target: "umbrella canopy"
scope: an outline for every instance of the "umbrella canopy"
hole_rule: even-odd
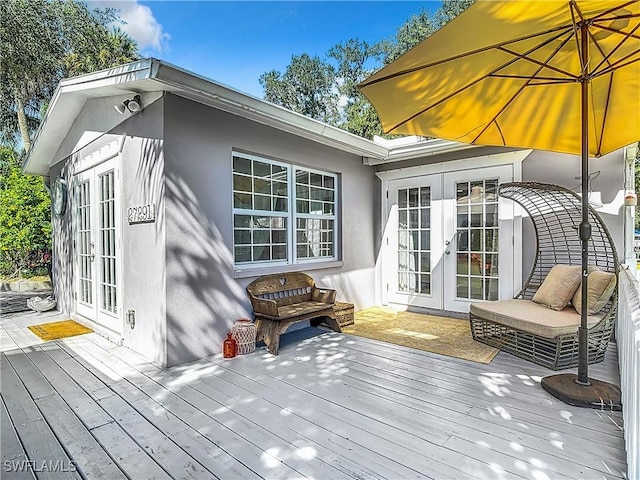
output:
[[[457,18],[408,52],[364,81],[359,88],[376,108],[385,132],[423,135],[481,145],[500,145],[581,154],[582,200],[582,222],[579,229],[582,249],[582,303],[586,304],[590,228],[588,214],[588,157],[602,155],[640,140],[640,1],[583,1],[579,0],[509,1],[479,0]],[[602,382],[589,380],[587,370],[587,311],[583,308],[579,330],[579,360],[577,376],[557,375],[543,379],[542,386],[556,396],[574,405],[591,406],[604,403],[619,403],[619,388]]]
[[[481,145],[504,145],[577,154],[582,153],[581,110],[581,83],[584,78],[589,84],[588,118],[589,122],[589,156],[600,156],[640,139],[640,1],[484,1],[480,0],[447,25],[395,61],[365,80],[359,88],[375,107],[386,132],[423,135]],[[581,61],[581,25],[588,27],[588,59],[585,71]]]

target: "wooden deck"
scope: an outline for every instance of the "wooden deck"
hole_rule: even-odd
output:
[[[273,357],[262,348],[255,353],[229,360],[216,357],[162,371],[126,348],[118,347],[95,334],[35,345],[19,333],[27,319],[2,318],[2,360],[0,422],[2,433],[3,478],[34,478],[63,478],[179,478],[202,479],[271,478],[360,479],[441,478],[536,479],[574,478],[601,479],[624,478],[626,469],[621,414],[570,407],[547,395],[538,384],[547,370],[501,353],[488,366],[337,333],[308,329],[283,336],[279,356]],[[590,367],[595,378],[617,382],[616,351],[611,348],[604,363]],[[25,459],[32,461],[33,468],[23,469]]]

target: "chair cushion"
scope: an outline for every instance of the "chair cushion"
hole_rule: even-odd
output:
[[[580,316],[573,307],[569,306],[561,311],[552,310],[530,300],[516,299],[515,299],[470,304],[470,313],[476,317],[539,336],[552,339],[558,336],[576,333],[581,321]],[[589,329],[601,321],[602,316],[589,315],[587,319]]]
[[[542,284],[533,297],[533,302],[540,304],[557,311],[563,310],[569,303],[580,284],[581,278],[581,267],[558,264],[550,270]]]
[[[615,289],[617,281],[617,276],[613,273],[607,272],[597,269],[590,272],[587,277],[587,311],[589,315],[597,314],[608,302]],[[572,303],[577,312],[581,314],[582,308],[582,295],[581,284],[573,296]]]

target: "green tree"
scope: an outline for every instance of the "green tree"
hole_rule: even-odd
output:
[[[423,11],[410,17],[397,31],[394,37],[372,44],[356,39],[350,39],[329,49],[326,60],[304,54],[292,57],[292,61],[284,74],[273,70],[262,75],[260,79],[265,99],[311,117],[339,127],[357,135],[370,139],[383,133],[376,111],[364,96],[359,92],[357,85],[377,69],[391,62],[423,40],[467,8],[474,0],[444,0],[441,6],[433,14]]]
[[[0,136],[4,145],[17,145],[21,142],[26,152],[30,150],[31,137],[36,128],[57,84],[62,78],[116,65],[138,58],[136,45],[119,30],[109,30],[108,25],[117,20],[114,9],[89,9],[86,4],[78,0],[4,0],[0,5],[0,43],[2,54],[0,61],[0,117],[2,124]]]
[[[375,110],[365,97],[358,90],[357,85],[373,72],[372,68],[366,65],[373,59],[373,51],[371,46],[366,42],[354,38],[331,47],[327,55],[337,63],[337,88],[343,105],[343,112],[340,127],[354,134],[371,139],[375,135],[382,135],[382,128]]]
[[[0,149],[0,275],[7,277],[15,276],[25,269],[36,269],[44,266],[44,256],[51,248],[50,198],[41,177],[26,175],[21,172],[19,155],[11,148],[3,146]]]
[[[339,120],[338,107],[338,96],[335,90],[335,69],[329,64],[316,56],[312,57],[306,54],[293,57],[284,74],[276,70],[272,70],[261,75],[259,80],[264,90],[264,99],[320,121],[335,125]]]

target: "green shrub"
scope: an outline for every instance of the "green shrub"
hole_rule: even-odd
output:
[[[22,173],[18,156],[13,149],[2,146],[0,150],[0,275],[4,277],[14,277],[27,272],[37,273],[47,269],[47,263],[50,259],[51,241],[50,198],[42,178]]]

